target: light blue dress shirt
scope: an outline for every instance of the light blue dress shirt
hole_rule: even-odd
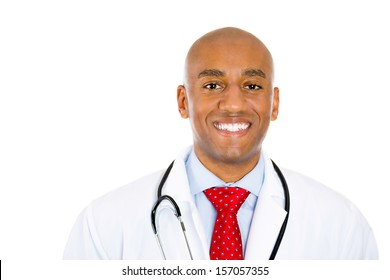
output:
[[[238,213],[238,221],[240,228],[243,246],[243,251],[245,254],[246,245],[252,219],[256,204],[264,179],[264,159],[262,155],[255,168],[246,175],[240,180],[236,182],[225,182],[223,181],[207,169],[198,159],[193,149],[192,150],[186,162],[186,166],[191,194],[199,211],[207,239],[210,247],[216,216],[216,211],[211,203],[203,193],[204,190],[213,187],[237,186],[251,192],[241,207]]]

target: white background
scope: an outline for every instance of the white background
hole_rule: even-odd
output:
[[[389,171],[389,76],[390,54],[389,32],[390,20],[386,1],[373,0],[359,1],[199,1],[92,1],[79,0],[75,1],[0,1],[0,260],[36,259],[60,260],[70,230],[79,212],[92,200],[143,175],[166,167],[179,151],[191,143],[191,132],[188,121],[180,118],[176,106],[176,86],[181,83],[184,57],[192,42],[205,33],[219,27],[234,26],[248,30],[263,40],[273,54],[276,68],[276,85],[280,87],[281,101],[279,119],[271,125],[264,147],[268,154],[281,166],[296,170],[320,181],[350,198],[362,211],[374,229],[382,261],[390,259],[388,206]]]

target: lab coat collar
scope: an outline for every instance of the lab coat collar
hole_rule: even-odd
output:
[[[263,152],[265,164],[265,179],[261,190],[253,217],[246,248],[245,259],[268,259],[271,253],[283,222],[286,215],[284,208],[284,195],[282,186],[279,178],[275,172],[269,157]],[[209,249],[207,244],[203,226],[200,217],[198,210],[191,195],[186,171],[185,162],[192,147],[188,147],[179,154],[175,161],[174,165],[163,189],[163,194],[167,194],[173,197],[179,205],[186,228],[189,242],[194,259],[209,259]],[[187,254],[187,250],[184,246],[181,250],[185,250]]]
[[[245,259],[269,259],[284,220],[287,213],[284,208],[284,191],[280,180],[274,169],[270,158],[263,152],[265,163],[265,179],[258,200],[253,217],[247,243],[245,255]]]

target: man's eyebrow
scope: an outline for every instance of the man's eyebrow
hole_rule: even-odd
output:
[[[206,77],[208,76],[212,76],[216,77],[225,76],[225,73],[222,71],[218,69],[206,69],[202,71],[198,74],[198,78]]]
[[[246,69],[242,71],[242,75],[245,76],[259,76],[263,78],[267,78],[266,77],[265,71],[264,73],[261,69],[255,69],[249,68],[251,69]]]

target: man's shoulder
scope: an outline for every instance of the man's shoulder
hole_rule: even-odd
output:
[[[295,171],[288,169],[282,169],[282,170],[288,184],[292,192],[298,192],[303,194],[307,196],[312,195],[318,195],[346,200],[346,198],[340,193],[334,189],[322,183],[311,177]]]
[[[163,171],[161,170],[146,175],[139,178],[125,185],[112,190],[105,194],[99,197],[91,202],[89,207],[93,207],[94,211],[99,211],[100,208],[103,211],[108,209],[111,211],[117,210],[118,211],[123,211],[130,208],[134,206],[138,207],[142,207],[142,205],[149,205],[152,201],[156,199],[157,189],[158,183],[162,176]]]
[[[131,212],[134,214],[148,212],[150,210],[157,199],[157,194],[158,186],[166,170],[162,169],[143,176],[123,186],[114,189],[92,201],[87,207],[87,211],[97,217],[111,217],[116,215],[120,217],[127,213]],[[188,154],[191,147],[186,147],[176,159],[175,163],[182,165],[184,164],[184,159]],[[179,174],[173,170],[172,170],[171,174]],[[181,172],[183,168],[179,168],[179,172]]]
[[[293,201],[304,209],[310,209],[310,211],[324,211],[330,213],[336,213],[340,214],[343,213],[350,215],[353,213],[360,216],[360,212],[353,202],[348,199],[345,195],[334,189],[308,176],[302,174],[298,172],[287,169],[283,169],[283,173],[289,186],[291,201]]]

